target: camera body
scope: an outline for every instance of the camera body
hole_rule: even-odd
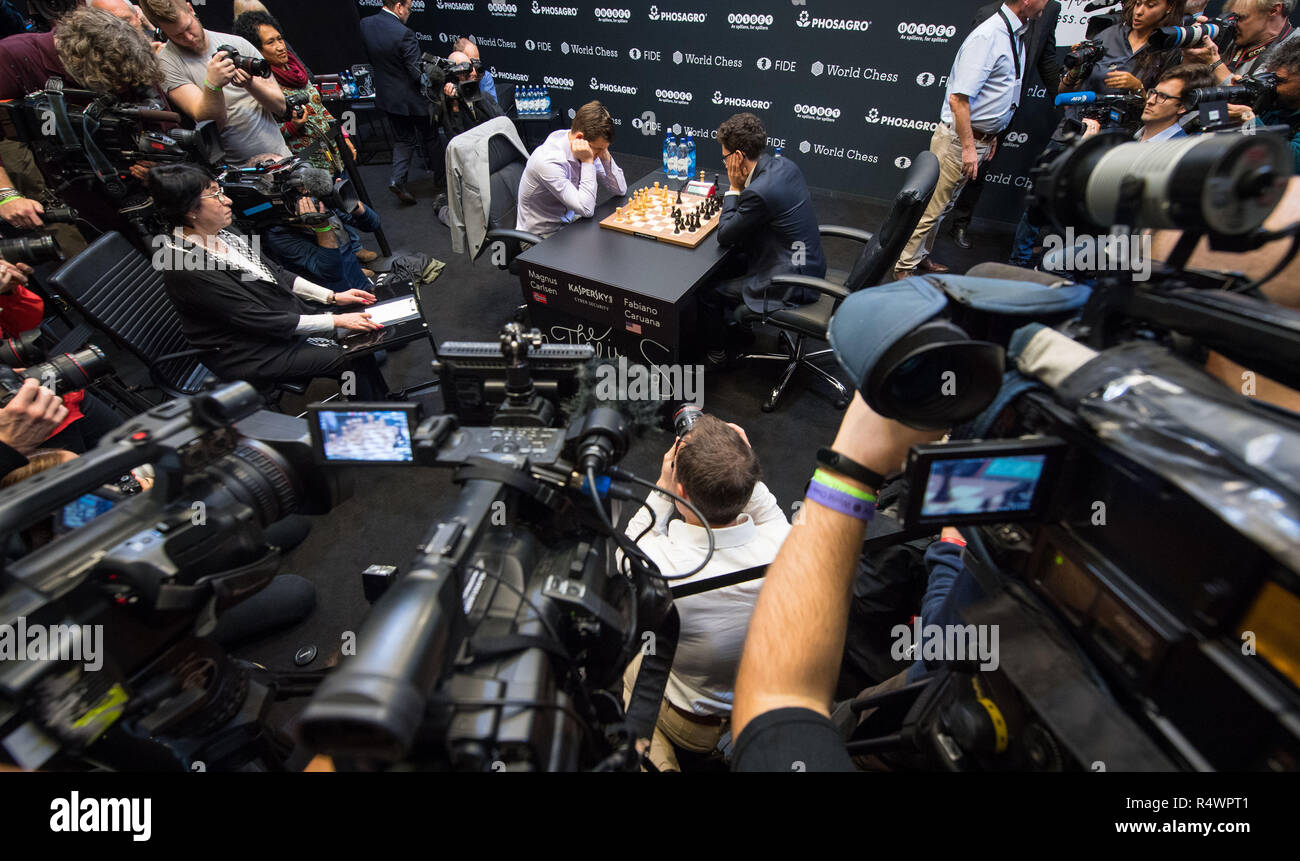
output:
[[[335,179],[327,171],[314,167],[303,158],[294,158],[286,162],[254,167],[229,168],[219,173],[218,178],[224,194],[232,200],[233,217],[242,227],[254,231],[270,225],[320,225],[329,221],[333,211],[353,212],[361,202],[348,178]],[[298,214],[298,204],[304,198],[311,198],[322,203],[326,211]]]
[[[1101,60],[1104,55],[1104,48],[1101,42],[1095,39],[1090,39],[1080,43],[1077,47],[1067,54],[1063,61],[1064,68],[1068,70],[1080,69],[1080,75],[1084,77],[1089,73],[1094,65]]]
[[[270,78],[272,73],[269,61],[261,57],[252,57],[241,55],[236,47],[224,45],[218,48],[218,52],[224,52],[237,68],[253,76]]]

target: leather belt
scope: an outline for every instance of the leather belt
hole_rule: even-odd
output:
[[[687,720],[700,725],[715,727],[720,726],[727,721],[727,717],[719,716],[700,715],[686,709],[680,707],[665,698],[665,702],[677,713]]]
[[[986,133],[972,128],[972,135],[977,142],[986,143],[992,142],[998,138],[998,133]],[[947,128],[955,133],[955,126],[951,123],[943,123]]]

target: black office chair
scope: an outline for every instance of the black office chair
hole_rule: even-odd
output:
[[[165,291],[162,275],[147,258],[118,232],[107,232],[91,244],[85,251],[68,261],[50,277],[50,283],[92,324],[106,333],[116,343],[139,359],[148,369],[152,383],[169,398],[191,396],[202,391],[206,378],[216,376],[201,363],[207,351],[191,347],[183,334],[180,319]],[[281,392],[306,393],[307,383],[277,383],[276,389]]]
[[[850,272],[843,279],[821,278],[799,275],[781,275],[772,279],[772,288],[807,287],[822,293],[817,302],[803,306],[764,313],[755,312],[742,304],[736,318],[743,323],[761,322],[779,327],[781,342],[788,352],[742,355],[741,360],[779,361],[787,364],[778,383],[761,406],[764,412],[772,411],[799,367],[811,370],[837,391],[836,407],[842,409],[848,405],[853,393],[832,374],[815,363],[833,354],[830,349],[806,352],[806,339],[826,340],[829,322],[840,302],[852,292],[878,285],[886,281],[903,249],[929,203],[939,178],[939,162],[933,154],[927,151],[916,157],[879,231],[875,234],[849,227],[830,225],[820,226],[819,233],[823,237],[846,239],[863,243],[863,248]]]

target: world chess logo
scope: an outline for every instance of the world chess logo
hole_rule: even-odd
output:
[[[631,16],[631,11],[627,9],[602,8],[594,9],[594,14],[598,21],[605,23],[629,23]]]
[[[909,157],[901,156],[894,160],[894,166],[900,169],[907,169],[911,167],[912,161]]]
[[[682,52],[676,50],[673,55],[673,62],[678,65],[682,64],[684,58]]]
[[[570,53],[570,45],[566,42],[561,42],[561,52],[566,55]]]
[[[834,123],[841,115],[841,110],[837,108],[799,104],[794,105],[794,111],[797,118],[814,120]]]
[[[628,50],[628,57],[632,60],[636,61],[641,59],[642,53],[640,49],[635,47]]]
[[[923,87],[928,87],[934,84],[936,80],[936,76],[934,74],[927,72],[921,72],[916,79],[917,84]]]
[[[800,153],[807,154],[811,151],[812,147],[810,142],[806,140],[802,140],[798,146]]]
[[[796,21],[797,25],[801,28],[806,28],[810,26],[811,22],[811,15],[806,9],[801,11]]]
[[[815,61],[810,68],[811,74],[814,76],[821,76],[824,72],[824,64],[820,61]]]
[[[769,71],[772,67],[772,62],[770,58],[766,57],[761,57],[756,62],[756,67],[761,71]]]

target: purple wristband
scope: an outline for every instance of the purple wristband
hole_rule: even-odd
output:
[[[837,512],[867,522],[873,519],[875,511],[875,503],[857,498],[847,493],[827,487],[817,482],[811,482],[808,487],[806,495],[808,499]]]

